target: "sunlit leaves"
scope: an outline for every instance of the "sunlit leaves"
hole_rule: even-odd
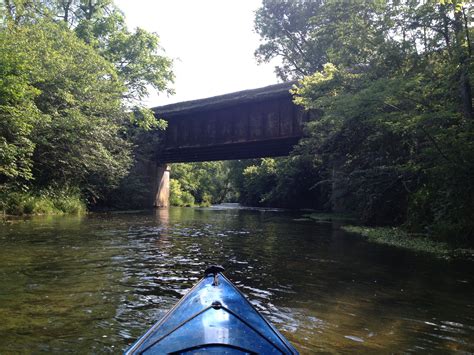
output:
[[[472,236],[474,189],[472,174],[474,167],[474,158],[471,152],[474,133],[472,122],[472,96],[469,89],[472,82],[472,55],[469,45],[470,23],[467,15],[473,4],[458,1],[396,2],[333,1],[283,2],[265,0],[257,18],[257,28],[264,42],[259,51],[267,59],[282,55],[284,65],[281,69],[287,75],[316,64],[315,69],[300,80],[293,91],[296,103],[319,113],[306,126],[307,137],[299,143],[299,151],[322,161],[320,170],[322,175],[326,175],[338,192],[332,194],[333,205],[341,204],[336,195],[342,195],[345,208],[354,209],[367,223],[399,223],[406,220],[413,228],[430,228],[440,231],[457,230]],[[295,17],[308,19],[308,25],[289,27],[287,19]],[[316,6],[318,11],[300,11],[309,4]],[[290,41],[299,32],[305,35],[298,42]]]
[[[130,121],[134,126],[143,130],[148,131],[152,129],[159,129],[164,130],[167,126],[167,121],[161,119],[157,119],[154,114],[153,111],[147,108],[139,106],[135,106],[130,116]]]
[[[187,193],[192,195],[196,202],[200,204],[219,203],[223,202],[226,197],[232,193],[230,183],[230,170],[228,162],[216,161],[218,162],[186,163],[172,164],[172,180],[179,181],[179,190],[183,191],[184,197]],[[186,196],[185,200],[189,199]]]
[[[0,34],[0,186],[6,184],[23,185],[32,178],[32,157],[35,144],[30,137],[34,126],[42,117],[34,102],[40,91],[29,82],[29,73],[33,67],[26,52],[20,50],[23,43],[12,37],[12,33],[3,30]]]
[[[13,143],[23,155],[17,157],[18,175],[28,179],[34,176],[36,185],[65,184],[82,187],[89,195],[96,196],[103,189],[102,184],[113,185],[125,174],[130,163],[130,145],[118,133],[127,118],[121,100],[125,88],[118,78],[112,65],[101,57],[63,25],[46,22],[40,22],[33,25],[26,25],[2,32],[3,46],[9,53],[14,53],[11,66],[17,61],[13,77],[5,74],[5,78],[17,78],[13,90],[9,90],[8,82],[3,80],[0,91],[7,106],[2,105],[2,138],[5,152],[12,152],[11,147]],[[14,177],[14,172],[10,169],[3,174]],[[9,57],[0,58],[4,64]]]
[[[147,95],[151,88],[170,93],[169,84],[173,77],[170,60],[164,56],[157,35],[138,29],[132,32],[127,29],[123,15],[110,0],[85,1],[79,0],[64,1],[60,0],[36,1],[10,0],[1,7],[0,52],[0,188],[10,185],[33,186],[38,189],[51,185],[79,186],[84,194],[93,201],[118,184],[128,171],[132,161],[132,147],[143,132],[166,128],[166,122],[155,118],[151,111],[139,105],[138,101]],[[142,153],[152,155],[154,139],[150,139]]]

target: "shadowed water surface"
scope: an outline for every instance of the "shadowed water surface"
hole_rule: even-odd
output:
[[[180,208],[136,213],[95,214],[79,217],[47,217],[21,221],[12,221],[0,226],[0,353],[50,352],[71,353],[117,353],[122,351],[159,318],[199,279],[208,263],[221,263],[227,268],[226,274],[248,296],[251,301],[302,353],[323,352],[395,352],[399,353],[438,352],[474,352],[474,296],[472,261],[448,261],[380,245],[375,245],[339,230],[335,224],[306,221],[301,215],[275,210],[241,209],[222,206],[205,209]]]

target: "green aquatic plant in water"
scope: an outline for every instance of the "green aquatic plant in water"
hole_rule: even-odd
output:
[[[398,228],[390,227],[367,227],[361,226],[347,225],[340,227],[345,231],[358,234],[368,239],[369,241],[422,252],[434,254],[440,257],[448,258],[458,256],[474,256],[474,250],[468,249],[454,248],[447,243],[431,239],[424,235],[409,233]]]

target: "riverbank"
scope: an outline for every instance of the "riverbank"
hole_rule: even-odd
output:
[[[87,211],[86,204],[78,192],[66,189],[54,191],[50,189],[38,192],[25,192],[17,191],[2,194],[0,208],[3,216],[46,215],[71,214],[81,214]]]
[[[447,258],[464,256],[462,257],[474,257],[474,250],[467,248],[457,248],[445,242],[433,240],[426,235],[409,233],[399,228],[393,227],[370,227],[349,225],[345,225],[340,228],[347,232],[357,234],[367,239],[368,241],[392,246],[435,255],[439,257]]]

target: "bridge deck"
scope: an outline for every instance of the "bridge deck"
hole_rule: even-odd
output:
[[[309,114],[294,104],[289,90],[294,83],[290,82],[252,90],[248,90],[214,97],[168,105],[154,108],[155,115],[168,121],[168,127],[165,133],[164,142],[162,149],[157,157],[159,161],[168,163],[179,162],[238,159],[287,155],[303,134],[303,122],[307,120]]]

